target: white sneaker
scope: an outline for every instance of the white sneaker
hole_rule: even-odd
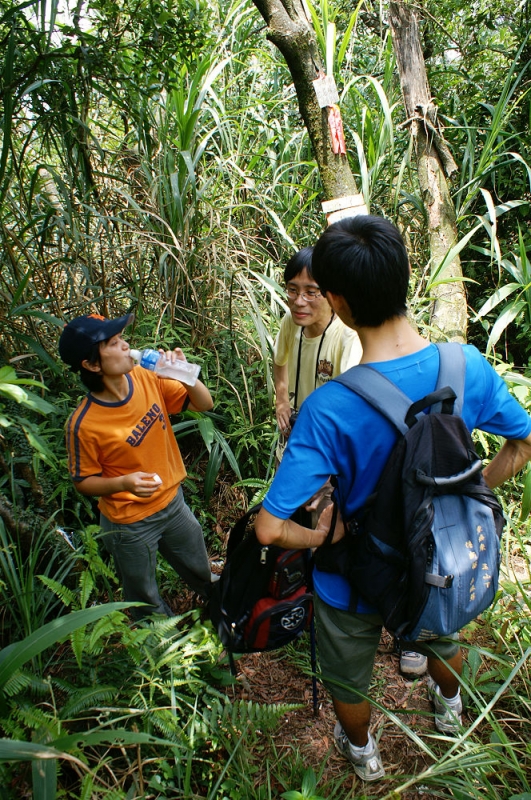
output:
[[[451,700],[446,699],[441,693],[440,688],[430,676],[428,682],[428,695],[434,707],[435,715],[435,726],[437,730],[443,733],[448,733],[453,735],[457,735],[462,727],[462,720],[461,716],[463,708],[462,701],[460,694],[455,698]]]
[[[425,673],[427,668],[427,657],[414,651],[402,651],[400,655],[400,671],[405,675],[409,675],[417,677]]]
[[[375,781],[384,777],[385,773],[378,746],[370,733],[368,742],[365,750],[369,749],[368,753],[364,753],[358,756],[352,752],[351,744],[339,721],[335,724],[334,733],[334,739],[336,747],[341,754],[353,764],[354,771],[358,777],[365,781]]]

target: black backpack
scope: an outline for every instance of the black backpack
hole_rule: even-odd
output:
[[[309,589],[311,552],[307,549],[285,550],[277,546],[263,545],[257,540],[251,520],[260,508],[258,504],[251,509],[233,526],[228,539],[226,560],[220,579],[212,585],[209,597],[209,615],[220,639],[229,654],[266,651],[280,648],[301,635],[310,625],[313,609],[312,595]]]
[[[359,594],[377,608],[386,628],[407,642],[427,640],[456,632],[491,604],[497,591],[500,554],[500,540],[504,525],[502,510],[495,496],[484,481],[481,461],[476,452],[469,432],[459,414],[462,404],[466,364],[462,347],[456,343],[439,345],[440,369],[435,392],[414,403],[383,374],[366,365],[359,365],[334,378],[361,396],[391,421],[400,433],[374,492],[354,520],[349,521],[344,539],[331,546],[331,533],[323,546],[316,551],[315,562],[319,569],[340,573],[348,579],[353,589],[352,609]]]

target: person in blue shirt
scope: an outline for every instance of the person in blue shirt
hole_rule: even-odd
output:
[[[289,517],[332,475],[337,477],[336,492],[340,514],[332,541],[338,541],[344,534],[342,519],[349,520],[373,491],[398,435],[391,423],[358,395],[334,380],[305,399],[278,470],[255,523],[259,541],[288,548],[317,547],[324,542],[332,521],[332,506],[324,510],[315,529],[304,528]],[[412,328],[405,313],[410,271],[406,248],[397,227],[385,219],[373,216],[359,216],[335,222],[323,233],[314,248],[312,266],[313,276],[339,319],[358,333],[363,349],[362,362],[382,372],[415,402],[435,389],[440,361],[437,348]],[[384,769],[378,746],[369,730],[371,709],[368,693],[383,621],[369,604],[359,601],[355,613],[350,610],[350,586],[342,576],[313,570],[317,636],[323,682],[332,695],[337,721],[333,735],[339,751],[352,763],[356,775],[369,782],[383,778]],[[504,382],[474,346],[464,345],[466,369],[462,416],[470,432],[476,428],[502,436],[506,442],[483,471],[487,484],[493,489],[521,469],[531,457],[531,418],[510,394]],[[434,707],[436,729],[450,735],[460,730],[462,706],[458,678],[463,667],[457,632],[453,637],[410,646],[428,657],[429,695]]]

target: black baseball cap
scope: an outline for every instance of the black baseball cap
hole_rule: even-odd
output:
[[[81,370],[82,361],[90,357],[94,344],[107,340],[119,333],[134,320],[134,314],[129,314],[112,320],[97,314],[90,314],[75,318],[65,325],[59,341],[59,352],[61,359],[75,371]]]

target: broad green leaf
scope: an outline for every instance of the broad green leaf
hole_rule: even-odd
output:
[[[173,748],[184,748],[180,744],[145,733],[131,731],[126,729],[99,728],[81,732],[58,738],[51,743],[57,750],[68,751],[86,746],[96,746],[102,744],[116,745],[121,744],[129,745],[134,744],[141,744],[162,745]]]
[[[200,418],[197,422],[197,426],[200,432],[204,442],[209,452],[211,451],[211,448],[215,438],[215,427],[213,422],[210,417],[205,416]]]
[[[0,761],[30,761],[34,759],[53,759],[61,757],[66,754],[52,747],[38,743],[28,742],[10,739],[0,739]]]
[[[336,62],[338,68],[341,67],[346,51],[350,42],[353,29],[356,23],[359,11],[365,0],[359,0],[355,10],[350,17],[349,22],[342,39],[339,50]]]
[[[303,795],[307,797],[314,795],[317,785],[316,778],[314,773],[312,769],[307,769],[304,773],[301,787]]]
[[[4,383],[0,383],[0,393],[33,410],[43,414],[49,414],[55,410],[54,406],[49,403],[39,396],[28,390],[16,384]]]
[[[19,340],[27,345],[31,351],[32,351],[46,364],[56,373],[61,373],[63,370],[63,366],[60,366],[56,359],[52,358],[40,343],[33,338],[21,332],[17,334]]]
[[[183,433],[192,429],[198,429],[198,419],[192,419],[190,420],[185,420],[181,422],[172,425],[172,430],[176,433]]]
[[[486,353],[488,354],[492,348],[498,341],[502,334],[512,321],[515,319],[525,306],[525,301],[514,301],[514,302],[505,307],[492,327],[487,344]]]
[[[54,465],[57,461],[57,455],[50,448],[45,440],[39,435],[37,426],[32,424],[27,420],[19,420],[20,424],[23,429],[29,443],[45,462],[50,465]]]
[[[336,25],[332,22],[328,22],[326,29],[326,73],[331,76],[334,74],[334,66],[336,42]]]
[[[114,611],[122,610],[136,604],[121,602],[97,606],[74,612],[49,622],[19,642],[15,642],[0,650],[0,687],[3,687],[8,679],[27,662],[54,644],[63,640],[75,630],[83,626],[91,623]]]
[[[14,369],[11,366],[8,365],[0,367],[0,384],[4,382],[16,382],[17,378],[17,375]]]
[[[215,442],[211,448],[209,459],[205,472],[204,483],[204,492],[207,503],[210,499],[214,489],[215,482],[219,472],[223,458],[223,453],[218,442]]]
[[[57,789],[57,761],[52,759],[39,759],[32,761],[32,774],[33,800],[55,800]]]
[[[492,296],[483,304],[477,313],[477,317],[480,318],[488,313],[500,303],[512,294],[520,289],[520,285],[517,283],[509,283],[494,292]]]
[[[224,436],[215,428],[214,435],[216,440],[219,444],[222,449],[225,456],[229,464],[236,475],[240,479],[242,478],[240,470],[239,465],[233,452]]]
[[[42,87],[48,84],[56,84],[60,82],[50,79],[43,79],[35,81],[23,90],[21,96],[29,94],[37,89]]]
[[[12,366],[8,365],[0,368],[0,386],[5,383],[7,384],[11,384],[27,386],[35,386],[46,390],[46,386],[41,382],[37,380],[18,376],[15,370]]]
[[[15,384],[8,383],[0,384],[0,393],[9,398],[14,400],[19,403],[24,404],[26,400],[28,395],[26,390],[19,386]]]
[[[483,227],[481,223],[477,225],[470,231],[455,245],[448,251],[440,264],[433,269],[427,289],[429,290],[432,281],[437,279],[440,273],[444,271],[447,265],[451,264],[477,232]]]

